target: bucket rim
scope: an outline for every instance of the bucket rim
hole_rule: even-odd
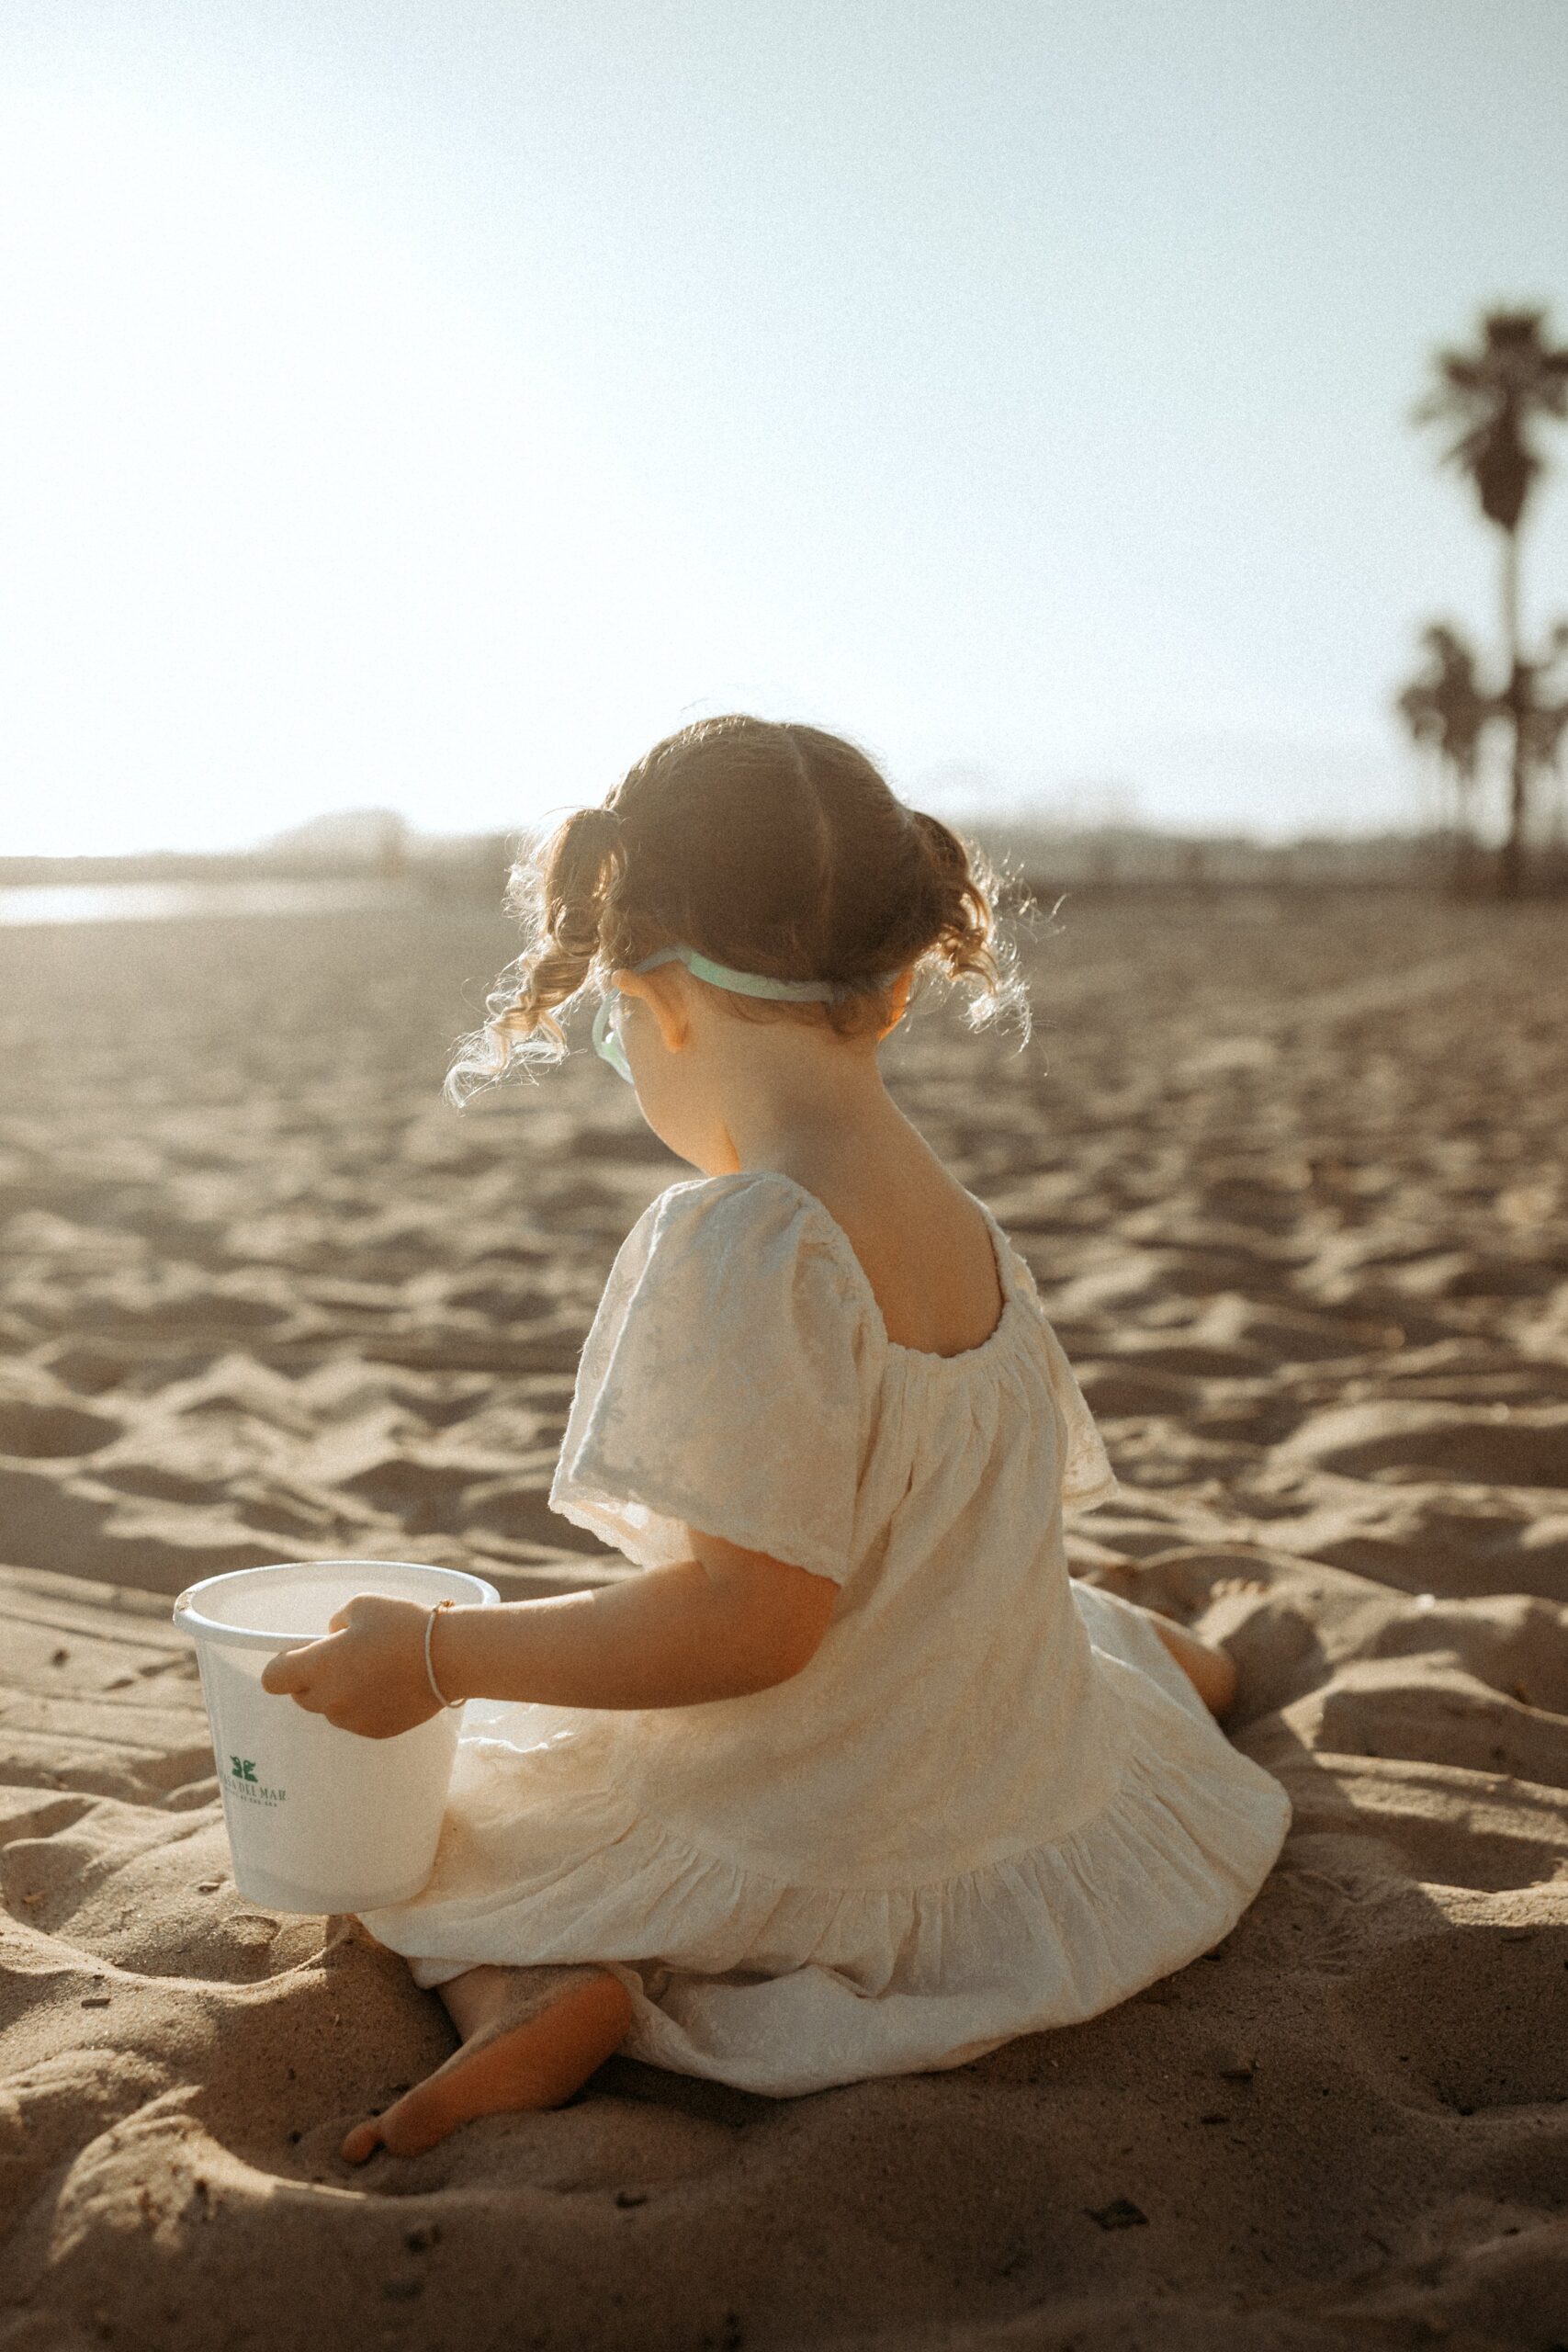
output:
[[[174,1602],[171,1620],[178,1630],[221,1646],[276,1650],[281,1647],[299,1647],[318,1636],[280,1634],[274,1631],[232,1626],[208,1616],[197,1604],[199,1597],[217,1587],[274,1573],[279,1569],[344,1569],[412,1568],[438,1577],[455,1579],[472,1589],[473,1605],[500,1605],[501,1596],[497,1587],[473,1572],[406,1560],[353,1558],[349,1559],[314,1559],[256,1564],[244,1568],[218,1572],[184,1589]]]

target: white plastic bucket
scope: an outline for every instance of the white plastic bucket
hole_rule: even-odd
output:
[[[448,1708],[395,1737],[375,1739],[346,1731],[285,1695],[264,1690],[260,1678],[270,1657],[330,1634],[330,1618],[358,1593],[387,1595],[430,1606],[448,1596],[464,1606],[499,1604],[496,1587],[467,1572],[412,1563],[333,1560],[261,1566],[214,1576],[189,1586],[174,1605],[174,1623],[193,1635],[221,1789],[236,1890],[245,1897],[283,1912],[355,1913],[408,1900],[426,1883],[434,1866],[463,1708]]]

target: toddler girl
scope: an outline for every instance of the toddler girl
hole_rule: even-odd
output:
[[[358,1596],[323,1638],[271,1661],[265,1686],[370,1737],[391,1736],[468,1698],[532,1702],[459,1744],[434,1874],[416,1898],[364,1915],[366,1928],[441,1995],[464,2041],[446,2065],[344,2139],[347,2159],[426,2148],[476,2112],[560,2103],[614,2051],[779,2098],[879,2075],[959,2066],[1014,2036],[1092,2017],[1213,1947],[1250,1904],[1282,1847],[1290,1799],[1219,1727],[1235,1682],[1228,1654],[1067,1573],[1061,1517],[1118,1492],[1101,1442],[1027,1268],[986,1205],[946,1170],[885,1089],[875,1053],[927,972],[976,984],[972,1024],[1023,996],[992,919],[993,876],[940,820],[905,807],[856,747],[812,728],[731,717],[700,721],[655,747],[600,806],[567,819],[508,893],[533,934],[446,1083],[449,1096],[565,1046],[552,1010],[600,987],[595,1038],[658,1136],[700,1173],[663,1191],[621,1246],[583,1349],[550,1505],[620,1549],[644,1574],[572,1595],[479,1609]]]

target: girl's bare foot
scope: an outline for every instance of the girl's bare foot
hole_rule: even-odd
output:
[[[340,2147],[345,2162],[363,2164],[379,2145],[400,2156],[423,2153],[473,2117],[485,2113],[556,2107],[570,2097],[625,2039],[635,2012],[622,1981],[604,1968],[576,1964],[552,1967],[475,1967],[437,1988],[464,2039],[458,2052],[382,2113],[351,2129]]]

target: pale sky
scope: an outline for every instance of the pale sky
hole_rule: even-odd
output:
[[[1264,836],[1414,823],[1436,802],[1387,708],[1436,616],[1496,645],[1498,537],[1406,413],[1428,385],[1432,347],[1473,340],[1484,307],[1533,304],[1568,341],[1568,6],[1554,0],[8,0],[0,18],[0,853],[238,845],[332,808],[393,806],[427,831],[510,828],[602,796],[652,741],[701,713],[744,707],[851,734],[915,806],[1134,813],[1152,823]],[[1568,428],[1558,428],[1523,544],[1526,626],[1568,613]]]

